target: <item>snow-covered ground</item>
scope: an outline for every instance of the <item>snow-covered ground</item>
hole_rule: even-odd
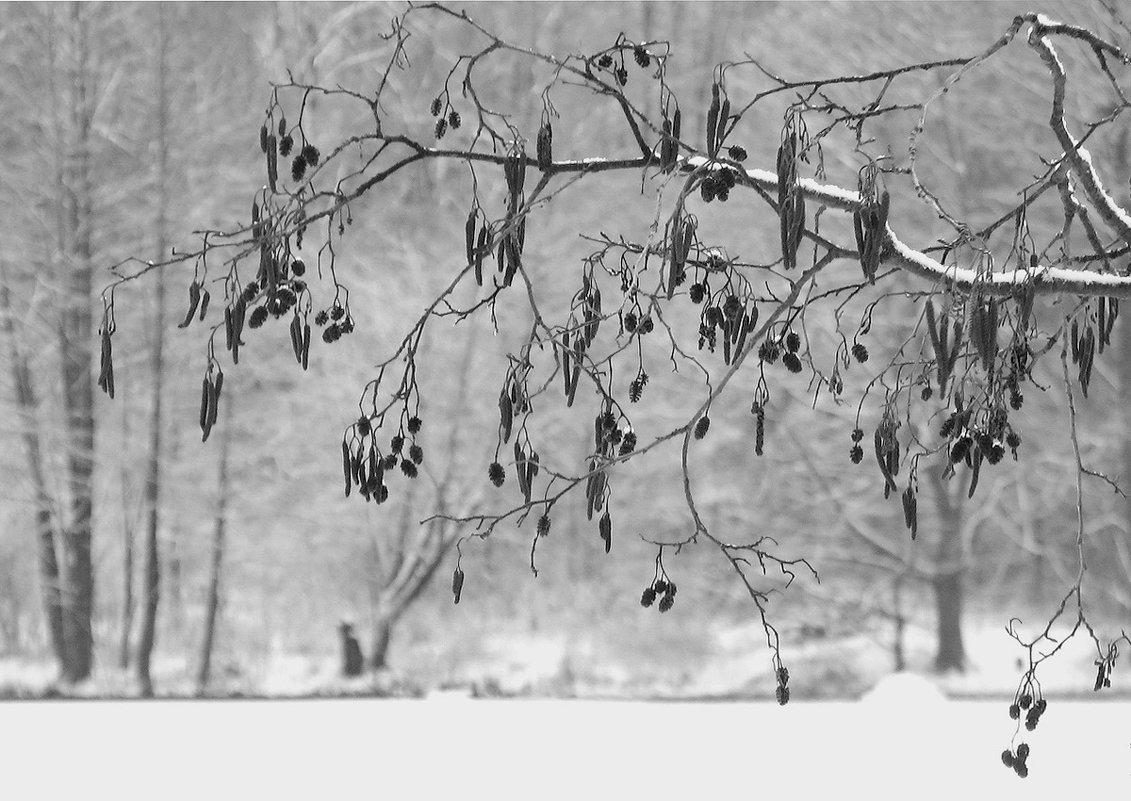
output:
[[[950,702],[915,680],[898,680],[857,702],[793,703],[704,703],[514,700],[474,700],[448,692],[426,700],[367,700],[176,702],[23,702],[0,704],[0,775],[5,799],[94,797],[126,799],[492,799],[753,799],[914,798],[1025,799],[1101,797],[1131,798],[1131,703],[1051,701],[1037,731],[1022,737],[1031,744],[1030,777],[1021,781],[999,761],[1015,729],[1002,702]]]

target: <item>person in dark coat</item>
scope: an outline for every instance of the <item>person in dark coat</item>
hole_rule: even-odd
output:
[[[361,675],[363,671],[364,663],[362,652],[359,642],[353,632],[353,625],[344,621],[338,626],[342,645],[342,674],[346,677],[355,677]]]

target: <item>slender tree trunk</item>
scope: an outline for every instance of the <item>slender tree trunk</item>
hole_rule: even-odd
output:
[[[433,519],[421,533],[411,516],[412,502],[410,497],[404,509],[404,515],[399,523],[395,553],[386,559],[377,548],[377,566],[383,572],[371,586],[371,601],[376,609],[373,642],[369,660],[370,669],[376,670],[386,667],[393,628],[433,579],[441,562],[454,543],[452,528],[445,520]],[[460,450],[460,428],[455,426],[451,429],[446,449],[448,465],[437,486],[436,506],[439,513],[445,513],[457,472],[456,467]],[[465,340],[460,374],[452,408],[465,408],[469,394],[469,384],[478,336],[473,334]]]
[[[130,640],[134,610],[134,583],[133,579],[135,555],[134,530],[128,490],[129,483],[128,478],[127,460],[121,462],[120,477],[122,504],[123,561],[122,566],[122,576],[123,588],[118,657],[119,668],[123,671],[128,670],[130,662]],[[122,436],[124,442],[128,442],[130,438],[128,407],[123,397],[120,405],[122,416]]]
[[[95,426],[92,379],[92,217],[91,134],[92,112],[90,97],[88,11],[77,1],[69,6],[70,66],[69,97],[70,120],[64,186],[69,257],[64,278],[60,330],[65,426],[68,436],[68,479],[70,499],[70,521],[63,531],[63,680],[73,684],[90,676],[93,654],[92,620],[94,587],[92,561],[93,478]]]
[[[1131,304],[1121,301],[1120,314],[1114,329],[1114,345],[1119,349],[1118,358],[1118,372],[1119,388],[1122,398],[1127,398],[1131,388]],[[1131,404],[1123,402],[1117,404],[1122,422],[1122,476],[1126,477],[1131,476]],[[1125,126],[1115,148],[1114,161],[1116,175],[1127,175],[1131,165],[1131,136]],[[1131,527],[1131,496],[1122,501],[1125,524]],[[1125,190],[1119,200],[1125,204],[1130,200]],[[1117,564],[1121,561],[1116,551],[1115,558]]]
[[[898,576],[893,586],[893,621],[894,625],[893,648],[894,671],[899,672],[906,670],[905,645],[905,638],[906,618],[903,611],[903,578]]]
[[[23,418],[21,426],[27,455],[29,472],[35,497],[35,530],[39,576],[43,603],[53,653],[61,665],[64,653],[63,614],[59,570],[56,548],[56,536],[52,514],[53,502],[47,488],[42,459],[42,448],[36,414],[38,404],[26,359],[20,349],[15,330],[6,274],[0,259],[0,314],[3,318],[3,329],[8,342],[10,368],[17,395],[17,404]]]
[[[160,509],[163,360],[165,317],[165,275],[159,270],[156,278],[155,309],[151,334],[152,414],[150,422],[149,451],[145,495],[147,522],[144,542],[143,607],[138,655],[138,677],[141,696],[152,697],[151,658],[155,643],[156,623],[160,597],[159,513]],[[169,149],[167,67],[168,34],[165,5],[157,4],[158,32],[156,78],[156,199],[154,223],[156,262],[166,257],[167,241],[166,222],[168,203],[168,153]]]
[[[942,672],[952,670],[963,671],[965,667],[965,653],[961,627],[963,603],[963,574],[964,570],[961,537],[961,508],[953,501],[948,484],[937,477],[937,471],[932,471],[939,520],[935,558],[935,572],[931,582],[934,595],[936,615],[936,644],[935,671]]]
[[[385,669],[388,665],[387,659],[392,634],[396,621],[395,617],[381,613],[378,617],[373,629],[374,635],[370,658],[370,668],[375,671]]]
[[[234,398],[233,389],[229,386],[225,391],[226,420],[220,435],[220,443],[217,508],[215,517],[205,613],[196,684],[196,695],[204,695],[210,680],[211,660],[214,647],[221,589],[221,573],[225,543],[227,522],[226,518],[228,501],[231,493],[229,475],[229,455],[232,432],[232,405]]]

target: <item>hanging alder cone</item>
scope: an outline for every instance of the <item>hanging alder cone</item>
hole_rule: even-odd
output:
[[[798,141],[796,132],[789,128],[778,149],[777,160],[778,193],[781,242],[783,257],[783,265],[786,270],[794,269],[797,262],[797,251],[803,234],[805,218],[805,199],[800,189],[796,166]]]
[[[869,282],[873,282],[880,262],[882,242],[885,236],[890,203],[890,195],[886,189],[878,190],[877,179],[878,171],[874,163],[865,166],[861,172],[859,183],[860,202],[853,214],[854,229],[862,270]]]
[[[461,568],[456,567],[453,575],[452,586],[452,590],[454,598],[454,604],[458,604],[460,602],[462,590],[464,582],[464,573]]]
[[[553,160],[552,153],[552,128],[549,119],[544,119],[538,132],[536,145],[537,149],[537,163],[540,170],[548,170]]]

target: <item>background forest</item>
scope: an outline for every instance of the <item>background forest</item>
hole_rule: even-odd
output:
[[[456,684],[487,694],[772,697],[763,630],[744,588],[715,554],[689,549],[664,561],[679,584],[679,600],[666,615],[640,606],[658,540],[687,526],[674,443],[618,474],[615,543],[609,555],[579,503],[563,503],[530,571],[531,519],[462,549],[466,583],[458,606],[448,591],[457,527],[424,519],[435,511],[480,512],[502,497],[486,478],[494,447],[501,369],[528,320],[500,305],[498,332],[476,319],[424,342],[429,367],[419,375],[427,450],[421,479],[380,507],[341,497],[341,430],[357,419],[357,394],[449,273],[440,267],[462,259],[467,177],[450,164],[428,163],[353,207],[353,231],[339,260],[350,273],[355,333],[332,345],[315,341],[307,373],[295,366],[281,328],[250,339],[238,367],[226,369],[225,401],[215,432],[202,444],[196,415],[206,357],[199,331],[176,329],[186,311],[191,265],[117,288],[114,400],[95,392],[80,367],[97,361],[97,333],[110,266],[134,256],[160,261],[200,229],[238,226],[263,178],[257,136],[273,80],[362,87],[376,79],[388,53],[381,38],[397,4],[79,4],[6,4],[0,14],[0,212],[7,223],[0,258],[0,403],[0,695],[36,696],[54,687],[70,619],[49,612],[65,576],[90,561],[92,604],[92,663],[67,668],[85,694],[293,694],[379,691],[413,693]],[[1003,630],[1010,617],[1046,621],[1075,578],[1075,465],[1059,388],[1030,393],[1021,418],[1026,460],[1005,459],[968,503],[964,485],[924,472],[918,541],[910,543],[898,504],[885,504],[873,470],[849,462],[852,413],[814,400],[802,377],[778,385],[762,459],[753,458],[753,421],[741,398],[712,413],[712,431],[695,453],[701,505],[719,527],[774,538],[818,568],[820,584],[804,574],[770,605],[790,664],[794,697],[855,697],[890,670],[939,671],[953,694],[1013,693],[1021,651]],[[796,78],[867,72],[916,61],[973,55],[1031,3],[768,3],[465,3],[471,16],[514,41],[553,53],[598,51],[622,32],[634,40],[670,41],[672,85],[690,97],[719,61],[754,54],[777,74]],[[935,184],[967,218],[990,220],[1027,180],[1048,100],[1040,63],[1009,58],[947,98],[934,136],[923,144]],[[526,244],[540,281],[568,298],[594,235],[636,230],[652,218],[636,177],[610,176],[563,195]],[[1131,475],[1131,406],[1121,400],[1131,382],[1131,325],[1125,315],[1078,411],[1086,461],[1112,477]],[[1124,626],[1131,615],[1131,507],[1109,488],[1090,487],[1088,537],[1090,597],[1097,619]],[[416,34],[409,47],[413,69],[397,75],[397,112],[429,130],[429,106],[458,55],[474,47],[457,36]],[[559,103],[554,148],[617,155],[627,144],[576,98]],[[543,106],[529,64],[497,60],[485,84],[534,132]],[[694,398],[694,382],[657,375],[639,418],[657,430],[677,424]],[[564,410],[549,414],[541,435],[548,451],[582,462],[592,420]],[[1131,146],[1125,124],[1104,128],[1088,145],[1126,202]],[[1088,692],[1095,654],[1082,644],[1068,649],[1042,677],[1047,690]],[[755,226],[740,203],[729,203],[711,223],[743,234],[736,249],[773,252],[776,226]],[[374,672],[350,682],[340,678],[338,624],[351,620]],[[1045,3],[1042,11],[1120,39],[1099,3]],[[339,142],[356,122],[316,95],[307,111],[320,142]],[[764,141],[742,141],[757,166],[771,164],[781,118],[767,119]],[[876,320],[870,348],[893,348],[906,333],[899,320]],[[893,151],[905,149],[910,120],[883,128]],[[906,234],[926,244],[937,233],[925,219]],[[922,77],[921,95],[938,88],[937,77]]]

